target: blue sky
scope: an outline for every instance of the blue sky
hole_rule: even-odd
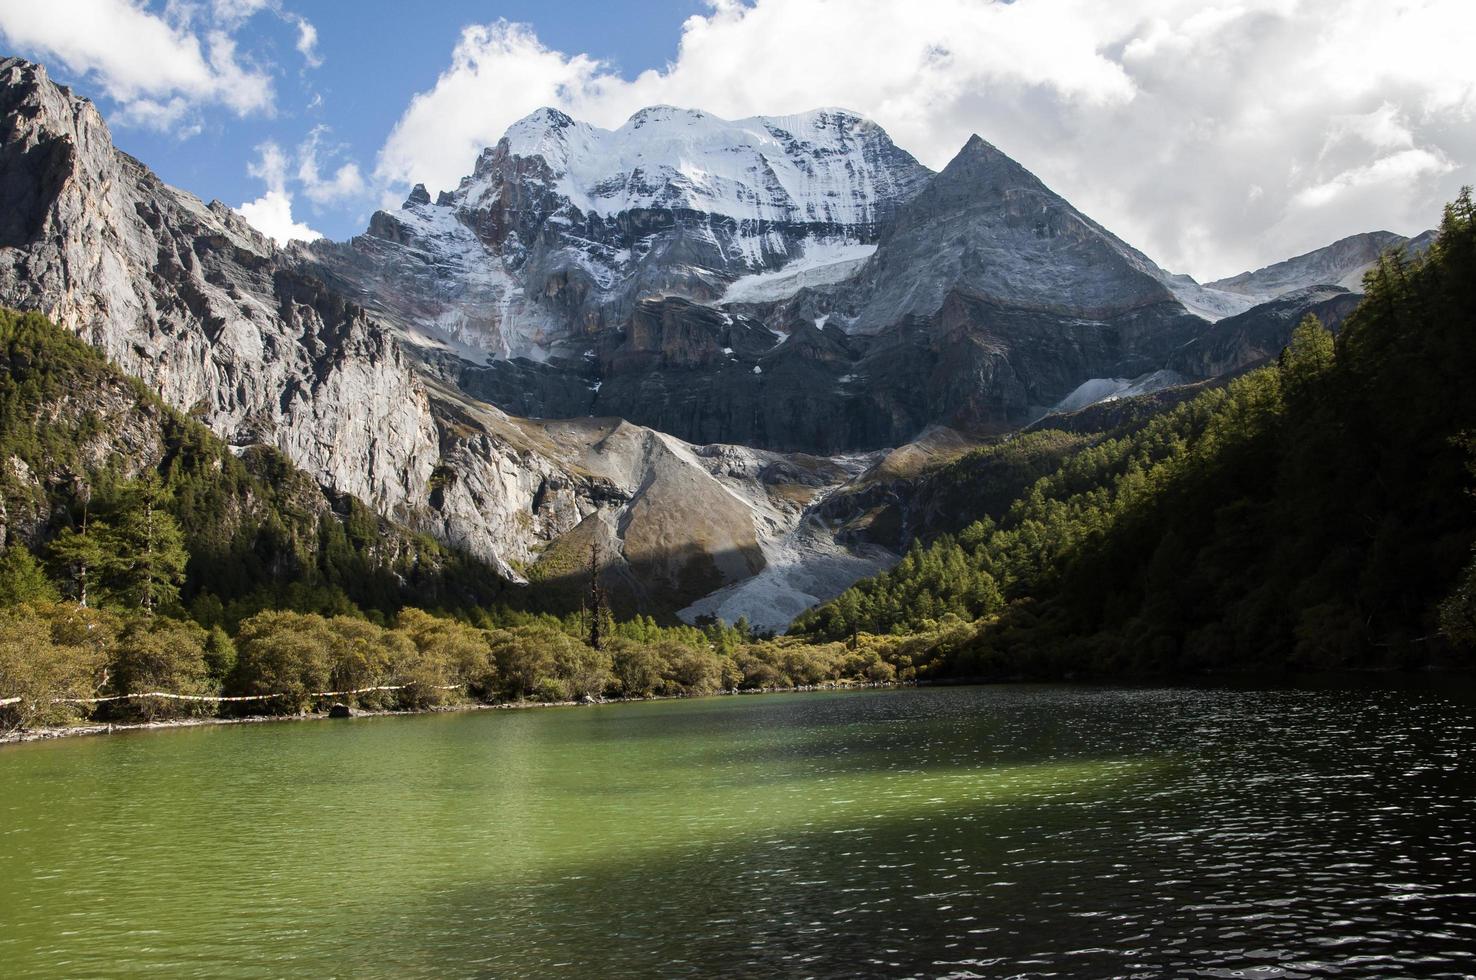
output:
[[[318,66],[312,68],[297,50],[298,24],[263,8],[237,33],[244,54],[269,67],[277,92],[271,116],[207,109],[200,114],[201,132],[160,131],[142,126],[113,124],[115,144],[147,163],[167,181],[207,199],[218,198],[234,206],[262,193],[262,180],[250,174],[245,164],[263,141],[274,140],[286,147],[300,145],[318,125],[331,127],[322,139],[337,160],[371,162],[413,94],[434,86],[464,26],[503,19],[529,24],[547,45],[562,50],[587,52],[625,74],[662,66],[676,55],[682,21],[706,7],[700,0],[622,0],[618,3],[577,0],[567,2],[443,0],[412,6],[389,0],[307,0],[291,4],[291,13],[305,18],[316,29]],[[377,199],[367,196],[360,200],[319,205],[305,201],[300,218],[329,237],[343,238],[361,231]],[[44,58],[53,78],[96,100],[111,117],[119,106],[93,74],[47,57],[44,50],[18,48],[7,35],[5,52]],[[163,15],[166,5],[157,1],[146,8]]]
[[[1469,0],[938,0],[626,0],[618,2],[439,2],[415,7],[379,0],[0,0],[0,46],[36,60],[102,106],[118,143],[179,187],[227,202],[272,237],[350,236],[377,207],[393,206],[417,180],[437,189],[451,186],[512,121],[545,104],[597,125],[613,128],[642,106],[664,103],[698,108],[730,118],[842,105],[873,118],[925,164],[940,169],[974,132],[984,136],[1096,219],[1170,269],[1208,279],[1263,265],[1358,232],[1382,229],[1413,235],[1437,222],[1441,205],[1476,178],[1476,4]]]

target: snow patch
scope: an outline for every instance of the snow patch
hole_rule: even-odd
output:
[[[717,304],[770,302],[788,298],[804,288],[841,282],[857,273],[876,250],[876,245],[836,239],[816,239],[812,237],[802,242],[802,254],[776,270],[757,273],[737,279],[728,288]],[[826,316],[816,320],[817,327],[823,327]]]
[[[1241,313],[1262,301],[1257,297],[1234,293],[1200,285],[1187,275],[1169,275],[1162,280],[1164,284],[1187,311],[1212,322]]]
[[[1052,408],[1046,415],[1071,413],[1092,405],[1150,393],[1183,384],[1185,379],[1176,372],[1169,370],[1158,370],[1133,379],[1111,378],[1096,378],[1085,381]]]

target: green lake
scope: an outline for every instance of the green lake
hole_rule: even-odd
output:
[[[1358,684],[1295,689],[1015,686],[753,696],[580,707],[217,726],[0,746],[0,976],[544,976],[1469,976],[1476,964],[1476,701],[1436,683],[1393,689]]]

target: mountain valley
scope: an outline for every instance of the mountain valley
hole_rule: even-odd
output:
[[[275,246],[230,209],[168,186],[114,145],[97,108],[51,81],[42,67],[14,58],[0,62],[0,201],[0,305],[43,312],[240,451],[270,446],[327,491],[355,496],[384,518],[482,562],[511,584],[575,582],[592,545],[599,546],[618,607],[667,617],[713,615],[773,629],[897,560],[921,528],[904,520],[885,533],[854,534],[880,511],[907,513],[917,474],[1060,412],[1232,376],[1276,356],[1309,310],[1334,329],[1357,303],[1361,275],[1385,248],[1429,245],[1385,233],[1358,236],[1266,269],[1203,285],[1169,273],[1071,206],[1008,156],[976,135],[935,175],[863,117],[839,109],[730,121],[694,110],[655,106],[606,131],[545,108],[514,124],[455,190],[431,197],[422,186],[350,241]]]

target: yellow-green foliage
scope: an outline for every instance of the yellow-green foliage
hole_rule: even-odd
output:
[[[104,672],[115,643],[117,626],[114,617],[71,605],[39,604],[0,609],[0,699],[19,699],[0,707],[0,731],[71,722],[84,716],[83,707],[51,703],[54,698],[91,697],[103,682]]]

